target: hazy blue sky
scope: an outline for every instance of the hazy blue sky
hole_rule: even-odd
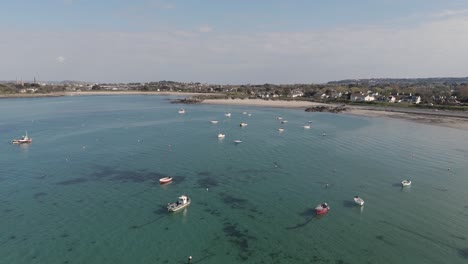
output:
[[[160,80],[195,81],[214,83],[316,83],[350,78],[468,76],[468,1],[464,0],[326,0],[229,0],[137,0],[133,1],[113,0],[0,0],[0,80],[31,79],[35,77],[41,80],[78,80],[100,82],[123,82]]]

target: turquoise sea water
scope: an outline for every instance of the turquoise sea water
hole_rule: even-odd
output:
[[[0,100],[0,263],[185,263],[190,254],[196,263],[468,263],[468,131],[412,123],[392,119],[359,117],[339,114],[307,113],[299,110],[205,105],[184,105],[186,115],[177,114],[180,105],[169,104],[166,96],[85,96],[73,97]],[[184,193],[192,198],[192,204],[183,211],[172,214],[166,212],[165,205]],[[314,216],[313,207],[325,201],[332,207],[329,213],[321,217]],[[26,130],[33,140],[31,145],[12,145],[9,140],[23,135]],[[165,176],[174,176],[174,183],[160,187],[158,179]],[[361,208],[354,205],[351,198],[360,195],[367,203]],[[412,179],[413,186],[402,189],[398,184],[404,179]],[[282,116],[290,122],[281,126],[276,116]],[[219,132],[227,134],[224,140],[216,139]],[[302,128],[310,119],[312,128],[308,130]],[[248,127],[238,127],[241,121],[248,122]],[[208,120],[220,120],[217,125],[210,124]],[[232,118],[225,117],[224,112],[232,112]],[[283,133],[278,132],[278,127],[286,127]],[[234,144],[235,139],[243,140],[242,144]]]

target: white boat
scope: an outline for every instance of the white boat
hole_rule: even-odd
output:
[[[240,125],[240,127],[244,127],[248,125],[247,123],[243,122],[241,122]]]
[[[219,123],[218,122],[217,120],[211,120],[210,123],[215,124]]]
[[[243,112],[242,114],[246,115],[247,113],[248,112]]]
[[[286,120],[282,120],[281,123],[284,124],[289,122]]]
[[[234,142],[237,144],[242,143],[242,141],[240,140],[235,140]]]
[[[282,128],[278,128],[279,133],[280,132],[282,132],[286,129]]]
[[[185,109],[181,108],[182,109],[179,109],[178,113],[181,114],[185,114]]]
[[[231,117],[231,113],[225,113],[226,118],[227,117]]]
[[[412,182],[409,180],[404,180],[401,182],[402,186],[403,187],[410,186]]]
[[[219,133],[218,136],[219,139],[225,138],[225,134]]]
[[[15,144],[19,144],[32,143],[32,138],[29,138],[27,132],[26,133],[21,139],[16,139],[12,140],[12,143]]]
[[[191,204],[191,199],[185,195],[183,195],[178,198],[177,202],[173,203],[168,203],[167,208],[169,212],[175,212],[180,210],[186,207]]]
[[[248,116],[251,116],[250,112],[249,114],[248,112]]]
[[[310,129],[310,125],[304,125],[303,128],[306,129]]]
[[[353,198],[355,203],[361,206],[364,205],[364,200],[358,196],[354,196],[354,198]]]
[[[275,119],[280,120],[282,120],[284,118],[279,116]]]

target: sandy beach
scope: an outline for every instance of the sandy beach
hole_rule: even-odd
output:
[[[342,112],[342,114],[347,114],[379,118],[395,118],[424,124],[455,128],[458,129],[468,130],[468,113],[464,112],[449,112],[447,111],[435,112],[429,109],[423,109],[411,110],[403,108],[392,108],[391,110],[383,108],[381,110],[377,109],[367,109],[361,106],[347,105],[346,106],[347,111]],[[209,99],[202,102],[204,104],[218,104],[225,105],[248,106],[270,107],[279,108],[304,109],[308,107],[319,106],[337,106],[335,105],[302,101],[287,101],[273,100],[251,99]]]

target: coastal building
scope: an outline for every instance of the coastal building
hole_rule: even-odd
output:
[[[351,94],[350,100],[353,101],[360,102],[369,102],[374,101],[376,100],[374,96],[373,95],[357,93],[353,93],[355,94]]]
[[[295,98],[296,97],[301,97],[305,94],[304,93],[303,91],[299,89],[294,89],[296,90],[292,90],[291,93],[291,97]]]

